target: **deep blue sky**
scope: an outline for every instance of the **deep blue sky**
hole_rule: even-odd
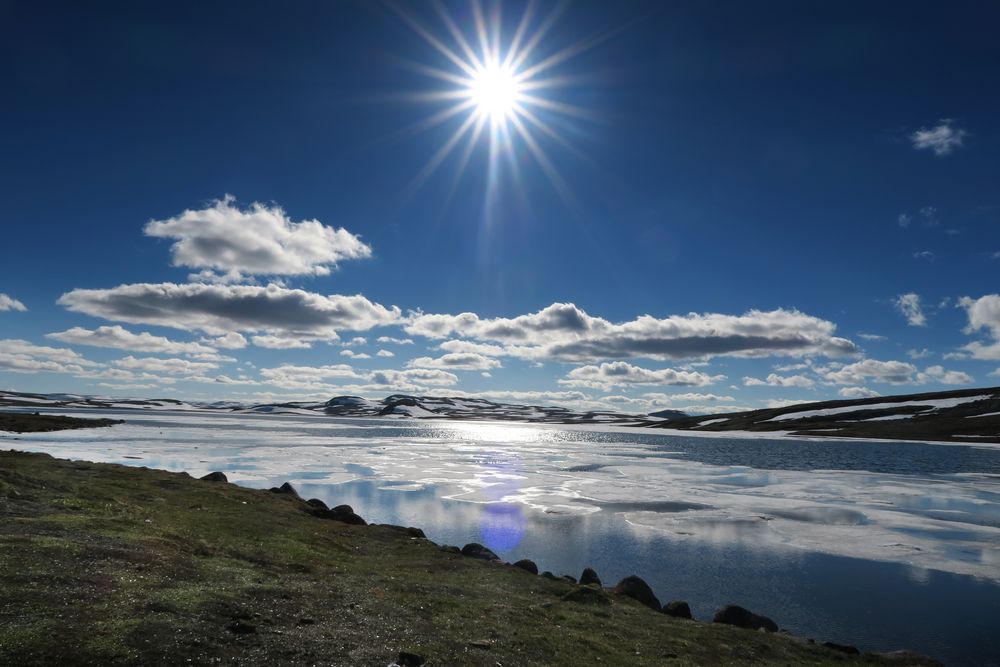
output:
[[[458,52],[459,48],[429,3],[111,3],[1,2],[0,177],[4,195],[0,295],[0,335],[0,389],[201,397],[320,396],[337,393],[547,392],[522,398],[643,410],[653,407],[757,406],[776,401],[998,384],[1000,308],[996,279],[1000,265],[1000,49],[996,35],[1000,9],[992,3],[709,3],[575,2],[560,15],[525,66],[583,40],[605,38],[545,73],[574,79],[539,94],[581,112],[538,111],[566,145],[536,130],[533,135],[567,187],[561,195],[520,137],[503,150],[494,196],[487,201],[488,140],[481,138],[453,191],[462,145],[414,192],[409,184],[465,118],[465,113],[426,131],[411,128],[447,104],[412,101],[404,95],[441,89],[441,82],[416,72],[413,63],[459,72],[403,19],[401,10]],[[208,208],[228,193],[234,226],[254,202],[284,209],[288,226],[309,219],[360,237],[371,255],[321,264],[333,272],[245,271],[229,286],[278,284],[323,296],[356,295],[401,313],[373,321],[343,318],[319,331],[289,325],[290,311],[257,301],[232,320],[232,299],[216,290],[212,301],[175,299],[154,319],[118,307],[58,299],[75,289],[110,290],[122,285],[203,282],[198,266],[172,266],[171,246],[181,238],[144,235],[144,224]],[[511,318],[536,313],[554,303],[569,303],[612,327],[519,320],[502,335],[463,325],[434,338],[408,312]],[[241,349],[180,353],[159,343],[129,343],[128,331],[181,342],[208,341],[232,329],[252,342]],[[124,326],[104,348],[58,332]],[[497,346],[476,351],[477,359],[442,358],[447,339]],[[307,381],[261,369],[351,365]],[[500,30],[507,46],[526,5],[504,3]],[[448,4],[449,13],[472,41],[473,10],[462,2]],[[252,343],[253,335],[280,338],[310,349],[268,349]],[[207,329],[189,316],[192,308],[230,318]],[[210,365],[167,369],[153,360],[172,357]],[[535,30],[556,5],[541,2],[529,26]],[[378,344],[378,336],[413,339],[411,345]],[[566,340],[588,348],[585,355],[556,347]],[[627,323],[647,314],[670,325]],[[916,133],[938,129],[923,149]],[[437,372],[377,375],[378,370]],[[349,359],[345,348],[372,359]],[[368,341],[343,347],[355,335]]]

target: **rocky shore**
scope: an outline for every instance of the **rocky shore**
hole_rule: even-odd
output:
[[[928,665],[937,663],[912,653],[864,654],[851,647],[788,636],[770,619],[737,606],[723,607],[710,622],[692,620],[687,602],[673,599],[664,605],[640,577],[631,575],[608,587],[590,567],[576,576],[542,572],[528,559],[508,565],[484,545],[435,545],[416,527],[369,525],[352,507],[302,499],[289,483],[266,492],[229,484],[221,471],[201,479],[157,470],[61,460],[38,454],[0,451],[0,662],[7,664],[167,664],[468,665],[691,664]]]

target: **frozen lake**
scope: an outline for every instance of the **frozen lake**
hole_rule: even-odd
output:
[[[544,570],[577,576],[585,566],[595,567],[607,586],[634,572],[648,581],[661,600],[688,599],[696,618],[708,619],[721,604],[736,603],[766,615],[795,634],[877,650],[912,648],[954,665],[1000,665],[997,611],[1000,607],[1000,448],[955,445],[681,436],[638,430],[480,423],[338,419],[306,416],[79,410],[51,410],[55,413],[122,418],[128,423],[111,428],[0,436],[0,448],[48,452],[55,456],[153,467],[199,475],[220,469],[235,483],[264,488],[289,480],[304,497],[318,497],[331,504],[349,503],[368,521],[420,526],[435,542],[461,545],[473,541],[485,543],[507,560],[530,557]]]

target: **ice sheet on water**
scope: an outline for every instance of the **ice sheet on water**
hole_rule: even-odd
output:
[[[336,484],[361,479],[376,480],[386,494],[438,485],[449,499],[478,503],[511,503],[546,514],[617,513],[638,532],[650,531],[677,540],[823,553],[899,563],[1000,580],[1000,480],[986,471],[956,474],[897,474],[836,470],[790,470],[709,464],[675,448],[669,435],[645,432],[631,439],[618,431],[604,442],[601,429],[485,424],[374,422],[274,416],[141,413],[128,415],[126,424],[112,428],[23,435],[16,441],[0,437],[0,446],[47,452],[57,456],[188,471],[195,476],[222,469],[233,482],[265,487],[288,480],[294,485]]]

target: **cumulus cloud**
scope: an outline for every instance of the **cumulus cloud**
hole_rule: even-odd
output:
[[[937,382],[942,384],[951,385],[970,384],[974,382],[974,378],[967,373],[953,370],[948,370],[939,365],[935,365],[926,368],[918,379],[921,383],[930,382]]]
[[[245,348],[248,344],[247,340],[244,336],[237,332],[229,332],[226,334],[207,341],[213,346],[228,349],[240,349]]]
[[[11,297],[4,293],[0,293],[0,311],[18,311],[22,312],[27,311],[26,306],[20,301]]]
[[[436,339],[458,336],[501,344],[505,355],[531,359],[547,358],[579,362],[594,362],[606,359],[648,358],[662,360],[697,358],[725,355],[749,357],[818,355],[835,356],[855,354],[858,348],[851,341],[833,336],[835,324],[793,310],[751,311],[739,316],[708,313],[658,318],[647,315],[619,324],[590,315],[573,304],[555,303],[537,312],[512,318],[485,319],[469,312],[453,315],[412,313],[405,326],[407,333]]]
[[[72,311],[115,321],[201,331],[214,336],[223,336],[232,331],[259,332],[291,338],[336,340],[338,330],[363,330],[396,322],[401,318],[397,307],[387,308],[362,296],[322,295],[298,289],[290,289],[277,286],[221,285],[157,283],[123,284],[109,289],[75,289],[61,296],[57,303]]]
[[[619,386],[642,385],[660,385],[705,386],[724,379],[722,375],[713,376],[700,372],[669,369],[651,370],[621,361],[602,363],[598,366],[594,365],[581,366],[570,371],[565,378],[558,380],[559,384],[567,386],[596,388],[601,389]]]
[[[381,344],[413,345],[413,340],[408,338],[404,339],[397,338],[388,336],[381,336],[375,341]]]
[[[270,335],[254,335],[251,339],[255,346],[270,349],[306,349],[311,348],[311,343],[307,340],[295,338]]]
[[[377,357],[381,357],[390,358],[395,356],[394,352],[384,349],[379,349],[376,354]]]
[[[90,368],[98,365],[70,349],[40,346],[21,339],[2,339],[0,343],[0,369],[11,372],[20,373],[49,372],[79,374],[85,372],[85,368]]]
[[[232,197],[228,195],[203,209],[187,210],[176,216],[163,220],[151,220],[144,228],[145,235],[175,240],[171,250],[173,265],[220,272],[224,282],[238,280],[241,275],[328,275],[338,262],[347,259],[358,259],[371,257],[371,248],[345,229],[327,226],[316,220],[292,221],[280,206],[255,203],[245,210],[236,206]],[[211,273],[200,273],[197,278],[211,277]]]
[[[426,357],[414,358],[407,362],[406,366],[412,368],[441,368],[455,370],[487,370],[501,366],[500,362],[493,358],[472,352],[455,352],[445,354],[438,358]]]
[[[350,349],[345,349],[340,352],[340,355],[353,359],[369,359],[372,357],[368,354],[363,352],[356,352]]]
[[[941,157],[945,156],[962,146],[968,134],[966,130],[953,126],[953,119],[941,119],[936,126],[929,128],[923,127],[911,134],[910,138],[913,148],[917,150],[932,150],[936,156]]]
[[[151,357],[137,358],[131,355],[111,362],[114,366],[128,370],[155,373],[182,374],[197,374],[206,372],[219,367],[213,362],[198,362],[177,358],[155,358]]]
[[[962,348],[967,353],[976,359],[987,360],[1000,360],[1000,294],[989,294],[976,299],[965,297],[959,300],[959,306],[965,309],[968,319],[968,325],[963,331],[968,334],[973,334],[980,331],[985,331],[992,340],[989,344],[978,341],[970,343]]]
[[[928,357],[933,356],[933,352],[926,348],[923,348],[919,350],[915,349],[911,349],[907,351],[907,355],[912,359],[916,360],[923,359]]]
[[[893,302],[898,311],[903,314],[910,326],[922,327],[927,325],[927,320],[922,308],[921,297],[915,293],[905,293],[897,297]]]
[[[764,380],[751,377],[743,377],[744,384],[748,386],[767,386],[786,387],[809,388],[815,386],[815,381],[805,376],[800,375],[783,376],[773,373]]]
[[[318,394],[325,393],[354,393],[400,391],[424,391],[430,386],[450,386],[458,383],[458,377],[452,373],[435,369],[424,369],[359,371],[347,364],[328,365],[316,367],[285,364],[277,367],[260,369],[260,374],[269,384],[284,389],[307,390]]]
[[[841,384],[860,385],[869,380],[879,383],[904,384],[913,382],[918,371],[914,365],[899,361],[881,361],[873,359],[865,359],[860,361],[837,368],[828,370],[820,369],[821,376],[830,383]]]
[[[150,353],[213,356],[216,352],[215,348],[196,342],[179,342],[145,332],[135,333],[117,325],[112,326],[101,326],[93,330],[75,326],[65,331],[46,334],[47,338],[70,344],[74,344]]]
[[[878,392],[862,386],[855,386],[853,387],[844,387],[839,390],[839,395],[844,398],[851,399],[872,398],[882,395]]]
[[[865,340],[874,341],[881,341],[888,340],[886,336],[882,335],[867,333],[857,333],[857,336]]]

